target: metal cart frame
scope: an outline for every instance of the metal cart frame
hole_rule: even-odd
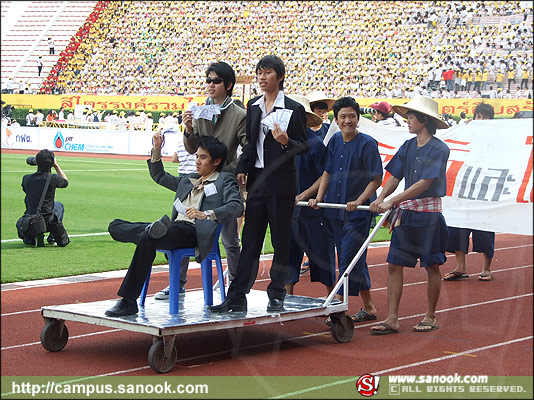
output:
[[[41,313],[45,323],[41,333],[41,344],[47,350],[53,352],[62,350],[67,343],[69,335],[65,321],[74,321],[152,335],[153,343],[148,354],[148,363],[155,372],[164,373],[172,369],[178,357],[176,336],[180,334],[260,325],[320,316],[330,316],[332,323],[332,335],[337,342],[343,343],[352,340],[354,325],[351,317],[345,314],[348,309],[348,276],[387,217],[389,210],[374,228],[329,295],[326,299],[319,299],[303,296],[287,295],[284,302],[284,311],[273,313],[265,312],[267,292],[253,290],[247,295],[248,311],[241,313],[232,312],[219,314],[208,311],[205,305],[202,290],[188,291],[180,302],[178,314],[169,314],[167,301],[155,301],[153,296],[147,297],[145,307],[141,307],[136,315],[117,318],[105,316],[105,310],[113,306],[116,300],[107,300],[94,302],[41,307]],[[345,204],[318,203],[319,208],[346,208]],[[343,284],[343,301],[334,300],[334,295]],[[219,282],[214,285],[214,301],[221,298],[216,290]],[[307,206],[308,202],[298,202],[297,206]],[[357,209],[368,209],[368,206],[361,206]]]

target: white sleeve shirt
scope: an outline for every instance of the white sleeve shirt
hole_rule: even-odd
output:
[[[267,112],[265,104],[265,95],[263,95],[251,106],[259,106],[262,112],[260,121],[277,108],[285,109],[284,93],[281,91],[279,91],[276,99],[271,110]],[[264,148],[263,146],[266,134],[265,136],[264,126],[266,130],[267,128],[261,122],[258,128],[259,132],[258,136],[258,140],[256,144],[256,155],[255,168],[264,168]]]

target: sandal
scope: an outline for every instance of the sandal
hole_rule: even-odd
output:
[[[376,320],[377,318],[376,314],[372,315],[363,309],[359,309],[361,310],[359,311],[351,317],[354,322],[361,322],[373,320]]]
[[[481,281],[492,281],[493,279],[493,275],[491,273],[483,272],[484,273],[480,273],[479,276],[478,280]]]
[[[429,332],[434,330],[439,329],[439,326],[434,323],[436,322],[430,322],[422,321],[412,328],[413,332]]]
[[[445,281],[454,281],[468,278],[468,274],[466,273],[462,273],[455,270],[448,272],[442,279]]]

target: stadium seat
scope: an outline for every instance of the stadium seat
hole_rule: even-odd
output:
[[[183,257],[195,257],[195,248],[179,248],[170,250],[156,250],[167,255],[169,263],[169,314],[177,314],[179,309],[179,297],[180,277],[181,261]],[[201,263],[201,271],[205,305],[213,305],[213,299],[212,261],[216,262],[217,271],[219,282],[224,282],[224,276],[219,247],[219,238],[222,227],[221,223],[216,232],[212,249],[206,258]],[[150,279],[150,274],[149,272],[140,296],[140,306],[144,307]],[[224,283],[219,285],[222,302],[226,297]]]

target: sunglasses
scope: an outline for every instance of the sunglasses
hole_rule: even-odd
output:
[[[224,80],[220,78],[206,78],[206,83],[209,84],[213,83],[215,84],[219,84],[223,82],[224,82]]]

